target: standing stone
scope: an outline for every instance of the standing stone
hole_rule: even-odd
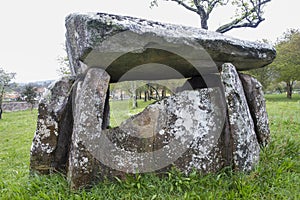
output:
[[[48,174],[51,170],[63,168],[64,167],[54,164],[55,158],[55,152],[57,148],[61,129],[68,129],[69,133],[73,129],[59,122],[62,119],[66,119],[66,113],[70,112],[68,109],[69,94],[74,80],[73,78],[64,77],[50,85],[48,90],[44,94],[40,101],[38,111],[39,112],[38,116],[37,127],[31,148],[30,165],[31,171],[38,172],[44,174]],[[67,153],[66,151],[63,153]]]
[[[183,172],[187,174],[195,169],[201,172],[214,172],[219,170],[224,166],[223,147],[221,135],[225,118],[225,103],[220,102],[220,92],[218,88],[209,88],[200,90],[184,91],[179,93],[148,106],[144,111],[132,117],[124,122],[118,127],[105,131],[105,135],[109,140],[111,145],[103,139],[101,139],[102,144],[100,154],[106,165],[110,166],[114,169],[128,173],[140,173],[158,171],[167,171],[170,166],[174,165]]]
[[[270,138],[270,132],[267,113],[265,100],[264,95],[261,84],[258,80],[253,77],[249,75],[240,73],[239,75],[243,85],[244,90],[250,111],[252,118],[254,122],[255,130],[259,144],[265,147],[268,143]]]
[[[244,92],[242,84],[240,80],[237,72],[235,68],[232,64],[226,63],[221,66],[221,78],[224,86],[225,96],[228,108],[229,122],[230,129],[233,140],[233,162],[235,170],[244,171],[251,171],[258,162],[260,150],[256,135],[255,133],[253,121],[249,110],[246,98]]]
[[[68,179],[72,188],[75,189],[92,184],[95,181],[99,179],[98,174],[97,174],[100,170],[99,168],[101,165],[98,160],[94,158],[93,151],[99,149],[99,141],[103,125],[103,120],[107,115],[105,112],[105,103],[110,80],[110,76],[103,70],[99,68],[90,68],[84,78],[85,79],[77,81],[74,91],[73,110],[74,124],[69,158]]]

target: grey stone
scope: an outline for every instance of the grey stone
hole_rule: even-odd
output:
[[[65,128],[70,129],[67,131],[71,132],[72,128],[60,122],[62,118],[68,119],[65,114],[69,112],[68,109],[69,94],[74,80],[73,78],[64,77],[50,85],[48,90],[44,94],[39,103],[37,127],[31,147],[30,166],[31,171],[46,174],[54,170],[59,170],[65,167],[60,164],[66,162],[60,159],[66,159],[66,151],[60,151],[60,153],[65,155],[55,159],[56,155],[56,150],[60,144],[59,145],[59,140],[61,130]],[[53,163],[56,159],[57,163]],[[64,140],[60,139],[63,143]]]
[[[145,64],[154,63],[158,63],[169,66],[178,71],[180,75],[173,73],[160,72],[152,76],[148,76],[155,71],[150,69],[145,74],[145,69],[136,76],[127,77],[129,80],[139,78],[142,80],[155,79],[182,78],[182,76],[186,78],[197,76],[204,74],[211,73],[212,68],[229,61],[234,64],[238,70],[244,70],[252,68],[260,68],[272,62],[275,57],[276,53],[274,48],[266,44],[254,42],[250,42],[237,39],[218,33],[197,28],[161,23],[131,17],[127,17],[100,13],[91,13],[89,14],[71,14],[66,18],[67,38],[66,46],[71,65],[71,70],[74,75],[82,74],[88,67],[99,67],[105,69],[111,75],[111,82],[116,82],[126,73],[135,67]]]
[[[222,65],[221,78],[224,85],[225,96],[228,108],[229,124],[231,135],[233,142],[233,162],[235,170],[246,171],[251,171],[258,162],[259,158],[260,148],[257,139],[252,118],[249,109],[242,85],[237,72],[235,68],[232,64],[226,63]]]
[[[99,153],[105,165],[109,166],[113,169],[126,173],[141,173],[157,171],[161,172],[168,170],[170,166],[174,165],[186,174],[190,173],[194,169],[205,173],[217,171],[224,167],[225,161],[223,150],[223,141],[221,136],[225,118],[225,103],[221,101],[220,95],[223,95],[218,88],[210,88],[200,90],[184,91],[150,105],[143,111],[127,120],[118,127],[104,131],[104,135],[107,139],[101,138]]]
[[[99,140],[103,126],[104,121],[103,119],[107,117],[107,113],[105,113],[105,104],[107,97],[107,92],[108,90],[110,77],[104,70],[97,68],[90,68],[83,79],[79,79],[74,86],[73,99],[73,113],[74,121],[70,152],[69,151],[68,178],[71,188],[76,189],[81,187],[90,185],[99,178],[97,174],[101,165],[93,155],[92,151],[99,148]]]
[[[268,118],[263,90],[262,91],[262,86],[258,80],[257,80],[253,77],[249,75],[240,73],[239,75],[242,83],[247,100],[251,115],[254,122],[255,130],[257,137],[258,141],[262,146],[266,146],[268,143],[270,139],[270,132]]]

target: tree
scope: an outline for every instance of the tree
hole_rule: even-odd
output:
[[[216,29],[216,32],[224,33],[231,30],[236,28],[247,27],[256,28],[261,22],[265,20],[263,17],[263,9],[266,4],[272,0],[163,0],[166,1],[171,1],[177,3],[187,9],[199,15],[201,23],[201,28],[208,29],[208,22],[210,15],[214,9],[220,6],[227,6],[231,5],[235,7],[236,11],[235,16],[231,20],[231,21],[223,25]],[[152,0],[151,7],[158,5],[158,0]]]
[[[276,46],[277,52],[277,56],[272,64],[272,66],[275,72],[275,77],[278,82],[282,81],[286,83],[286,86],[287,98],[292,98],[293,86],[295,85],[296,81],[296,80],[300,80],[300,31],[298,30],[291,29],[284,33],[283,38],[278,42]]]
[[[35,89],[32,85],[28,84],[29,85],[26,85],[23,93],[21,94],[25,97],[25,101],[31,104],[31,110],[32,110],[34,106],[36,101],[35,99],[37,95]]]
[[[0,119],[2,119],[2,106],[3,98],[5,93],[5,89],[9,86],[11,81],[14,79],[15,75],[15,73],[9,73],[4,70],[5,69],[0,68]]]
[[[124,97],[123,98],[124,93],[122,92],[128,93],[132,102],[132,104],[131,108],[134,109],[138,107],[137,98],[137,93],[138,85],[139,85],[142,83],[138,81],[123,81],[121,82],[115,83],[110,85],[111,93],[116,93],[114,92],[120,90],[118,91],[122,94],[121,95],[120,97],[122,101]]]

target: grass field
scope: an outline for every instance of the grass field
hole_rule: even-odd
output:
[[[63,176],[58,174],[50,176],[37,176],[29,177],[28,173],[29,167],[29,154],[31,142],[35,129],[37,111],[27,111],[3,114],[3,118],[0,123],[0,199],[7,199],[11,200],[16,199],[248,199],[300,199],[300,95],[295,95],[293,100],[288,100],[282,95],[266,95],[267,107],[269,115],[272,139],[271,143],[261,153],[261,161],[255,170],[249,174],[238,173],[234,173],[229,170],[225,170],[216,174],[203,175],[195,174],[185,177],[181,174],[174,171],[169,173],[164,179],[150,174],[146,175],[138,175],[134,178],[129,178],[125,181],[118,181],[112,182],[106,181],[95,186],[89,190],[83,190],[75,192],[69,190],[67,182]],[[138,109],[133,111],[128,109],[123,114],[115,110],[115,117],[117,113],[123,115],[122,118],[139,111]],[[123,105],[117,105],[113,103],[112,109],[119,109]],[[115,127],[121,120],[112,119]]]

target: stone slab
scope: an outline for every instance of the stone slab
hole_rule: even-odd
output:
[[[259,68],[271,63],[275,57],[276,53],[275,49],[269,45],[261,43],[245,41],[237,39],[218,33],[197,28],[156,22],[137,18],[114,15],[102,13],[89,13],[81,14],[75,13],[66,17],[67,39],[66,45],[69,59],[72,67],[71,71],[75,75],[82,74],[88,67],[97,67],[104,68],[111,75],[111,82],[117,82],[126,73],[138,66],[153,63],[158,63],[170,67],[180,73],[168,73],[168,69],[152,74],[155,67],[145,68],[142,70],[135,70],[134,76],[128,77],[128,80],[138,79],[143,80],[152,79],[187,78],[203,74],[214,73],[215,67],[227,62],[231,62],[240,70]]]
[[[224,167],[225,159],[223,156],[223,141],[221,136],[225,119],[225,103],[220,101],[220,95],[222,95],[218,88],[210,88],[200,90],[184,91],[150,105],[143,111],[123,122],[120,126],[113,129],[106,130],[100,142],[99,154],[105,165],[109,166],[113,169],[125,173],[141,173],[158,171],[160,172],[168,170],[170,166],[175,166],[183,172],[187,174],[195,169],[202,173],[213,172],[217,171]]]
[[[255,130],[259,144],[263,146],[267,145],[270,139],[270,133],[268,117],[264,95],[261,83],[256,79],[253,77],[249,75],[240,73],[239,76],[242,83],[252,118],[254,122]]]
[[[104,118],[106,117],[105,110],[106,112],[105,105],[110,77],[104,70],[97,68],[89,69],[84,79],[79,79],[75,84],[73,92],[73,112],[74,122],[69,155],[68,170],[68,178],[71,188],[76,189],[89,186],[95,181],[99,179],[98,173],[101,165],[97,159],[93,155],[93,150],[98,148],[99,144],[99,138],[101,135],[102,127],[105,122]]]
[[[221,77],[224,87],[225,96],[226,100],[229,119],[229,127],[231,135],[233,142],[232,147],[233,151],[232,155],[233,159],[233,166],[235,170],[248,172],[253,169],[258,162],[259,158],[260,148],[257,139],[252,118],[244,92],[243,87],[238,74],[235,67],[231,63],[226,63],[222,65]]]
[[[30,167],[31,171],[40,173],[47,174],[55,170],[64,170],[68,150],[59,147],[61,144],[58,142],[62,139],[61,137],[67,135],[72,132],[72,126],[71,128],[65,124],[61,123],[62,118],[65,118],[67,113],[69,112],[68,105],[69,97],[71,89],[74,79],[72,78],[65,77],[61,79],[52,83],[42,97],[39,103],[38,112],[37,128],[32,142],[30,160]],[[61,157],[56,154],[57,148],[60,148]],[[62,129],[68,129],[66,133],[61,134]],[[68,145],[68,141],[65,141],[66,143],[62,145]],[[69,124],[73,124],[69,122]]]

